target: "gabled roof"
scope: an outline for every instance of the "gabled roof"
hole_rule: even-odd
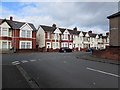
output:
[[[91,37],[94,37],[95,38],[97,34],[100,38],[101,34],[98,34],[92,33],[80,31],[76,31],[69,29],[67,29],[70,34],[73,35],[79,35],[80,33],[81,32],[82,32],[84,36],[83,36],[84,38],[87,33],[89,33],[87,34]],[[40,25],[43,29],[45,32],[52,32],[53,33],[54,32],[56,28],[55,28],[51,26]],[[64,28],[58,28],[63,34],[66,29]]]
[[[102,38],[107,38],[107,36],[102,36]]]
[[[84,38],[87,32],[82,32],[84,36]]]
[[[63,32],[67,29],[63,28],[59,28],[62,33],[65,33]]]
[[[120,16],[120,11],[116,13],[107,17],[108,19]]]
[[[6,21],[11,27],[11,28],[16,29],[20,29],[26,22],[11,21],[6,19],[0,19],[0,24],[1,24]],[[32,23],[28,23],[33,30],[35,31],[36,29],[34,25]]]
[[[50,26],[40,25],[43,29],[45,32],[54,32],[55,28],[54,28]]]
[[[97,34],[93,33],[89,33],[90,38],[91,37],[94,37],[95,38]]]

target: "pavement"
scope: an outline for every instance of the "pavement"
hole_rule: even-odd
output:
[[[93,56],[91,52],[79,52],[76,54],[76,58],[87,60],[89,60],[97,62],[107,63],[111,64],[120,65],[120,61],[116,60],[115,60],[110,59],[100,58]]]
[[[96,62],[90,60],[86,60],[81,58],[77,58],[77,56],[82,55],[80,56],[85,55],[89,53],[74,52],[72,53],[36,53],[12,54],[3,54],[3,87],[7,87],[16,88],[21,87],[25,88],[29,87],[28,83],[26,79],[25,75],[21,74],[17,68],[15,67],[19,65],[27,74],[27,79],[28,77],[32,78],[39,87],[40,88],[118,88],[118,80],[120,77],[118,71],[118,65],[106,63]],[[7,64],[7,68],[6,66]]]
[[[23,76],[20,72],[16,67],[17,66],[14,66],[11,64],[10,63],[9,59],[10,61],[9,57],[8,60],[5,62],[9,62],[7,63],[4,62],[4,57],[2,54],[2,63],[3,61],[2,66],[2,89],[4,90],[8,89],[12,88],[10,89],[15,88],[19,88],[17,89],[22,88],[30,88],[29,84],[27,82]],[[7,55],[6,53],[5,57]]]

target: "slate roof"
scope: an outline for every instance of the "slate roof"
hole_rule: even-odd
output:
[[[16,29],[20,29],[20,27],[21,27],[27,22],[22,22],[14,21],[10,22],[12,21],[5,19],[0,19],[0,24],[1,24],[5,21],[12,27],[10,28]],[[33,30],[36,31],[36,30],[35,26],[31,23],[28,23]]]
[[[87,32],[82,32],[84,36],[84,38]]]
[[[102,36],[102,38],[107,38],[109,36]]]
[[[67,29],[64,28],[59,28],[62,33]]]
[[[107,17],[108,19],[120,16],[120,11],[116,13]]]
[[[91,37],[94,37],[95,38],[97,34],[91,33],[89,33],[90,38]]]
[[[54,32],[55,28],[49,26],[41,25],[40,25],[43,29],[45,32]]]
[[[81,31],[76,31],[76,32],[70,29],[67,29],[68,30],[71,35],[79,35],[80,33],[80,32],[84,33],[83,34],[85,38],[86,33],[88,33],[90,37],[94,37],[95,38],[97,34],[94,33],[90,33]],[[52,32],[52,34],[55,30],[56,29],[51,26],[40,25],[43,29],[45,32]],[[59,28],[59,30],[63,33],[66,29],[65,28]],[[98,34],[99,36],[101,35],[99,34]]]

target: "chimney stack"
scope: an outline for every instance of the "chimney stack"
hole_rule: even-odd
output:
[[[90,33],[92,33],[91,29],[89,32]]]
[[[107,32],[106,35],[107,37],[109,34],[109,32]]]
[[[11,15],[10,17],[10,21],[13,21],[13,17]]]
[[[72,31],[77,31],[77,27],[76,27],[72,29],[74,30]]]
[[[100,36],[103,36],[103,34],[100,34]]]
[[[56,24],[53,24],[52,26],[55,30],[56,28]]]

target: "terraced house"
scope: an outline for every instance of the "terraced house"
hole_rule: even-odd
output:
[[[102,48],[107,48],[105,47],[109,45],[109,33],[105,33],[107,34],[104,36],[102,34],[98,34],[92,33],[92,31],[87,32],[79,31],[78,32],[77,27],[73,28],[73,31],[72,29],[68,29],[56,27],[56,25],[54,24],[51,26],[40,25],[37,32],[37,42],[38,48],[45,48],[45,50],[50,49],[54,50],[56,49],[60,49],[62,47],[68,47],[76,51],[84,50],[88,48],[91,48],[92,47],[97,49]]]
[[[13,21],[13,17],[10,17],[10,20],[4,19],[0,19],[0,50],[7,50],[14,49],[15,51],[21,49],[35,49],[36,47],[36,29],[33,24],[24,22]]]

